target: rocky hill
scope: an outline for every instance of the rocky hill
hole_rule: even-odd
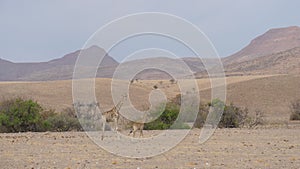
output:
[[[244,48],[238,52],[224,59],[224,63],[227,64],[238,63],[251,60],[256,58],[259,57],[273,54],[291,49],[296,47],[300,47],[300,27],[296,26],[292,26],[292,27],[281,28],[271,29],[262,35],[252,40],[251,43]]]

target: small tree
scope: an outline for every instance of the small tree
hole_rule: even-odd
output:
[[[252,118],[247,118],[250,119],[249,122],[249,128],[252,128],[259,125],[263,125],[264,123],[264,116],[263,112],[262,112],[258,110],[255,111],[255,116]]]
[[[171,80],[170,78],[170,83],[172,84],[176,83],[176,80],[172,78]]]
[[[300,120],[300,100],[299,100],[292,102],[290,108],[291,113],[290,118],[290,120]]]
[[[241,124],[243,124],[246,119],[248,115],[248,110],[246,109],[242,109],[233,105],[234,104],[229,104],[231,105],[226,105],[224,109],[223,115],[219,124],[219,127],[232,128],[236,128],[241,126]]]

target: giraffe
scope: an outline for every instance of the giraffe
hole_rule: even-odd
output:
[[[144,125],[146,123],[144,123],[147,117],[147,113],[144,113],[143,118],[142,116],[142,121],[137,122],[131,121],[131,124],[132,128],[129,133],[128,136],[132,133],[133,133],[133,137],[135,137],[135,134],[139,129],[140,133],[140,137],[143,137],[143,133]]]
[[[131,135],[129,134],[133,133],[133,137],[135,137],[135,134],[139,129],[140,133],[140,137],[144,137],[143,136],[144,123],[132,122],[132,130],[129,131],[131,132],[127,135]]]
[[[121,100],[119,101],[117,105],[116,105],[111,109],[105,112],[103,112],[101,116],[102,120],[102,135],[101,140],[105,139],[104,138],[105,127],[106,123],[111,122],[113,122],[114,123],[113,130],[116,131],[118,130],[118,123],[120,116],[119,110],[120,110],[123,104],[125,99],[128,96],[124,95],[126,96],[123,96]]]

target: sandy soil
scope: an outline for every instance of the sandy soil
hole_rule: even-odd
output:
[[[293,128],[261,129],[217,129],[213,136],[209,140],[203,144],[198,144],[198,138],[200,133],[200,129],[193,129],[191,132],[181,143],[171,150],[161,155],[150,158],[142,159],[136,159],[120,157],[105,151],[92,142],[85,133],[80,132],[58,133],[28,133],[6,134],[0,134],[0,168],[105,168],[130,168],[134,169],[138,168],[142,169],[147,168],[239,168],[300,168],[300,127]],[[145,131],[146,136],[152,135],[154,131]]]

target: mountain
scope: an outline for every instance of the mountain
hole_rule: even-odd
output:
[[[193,73],[205,71],[205,68],[200,58],[189,57],[178,59],[169,58],[165,57],[156,57],[143,59],[139,59],[130,61],[120,64],[110,56],[106,55],[102,61],[98,69],[97,77],[108,78],[112,78],[117,66],[127,69],[122,73],[127,73],[131,68],[135,68],[140,67],[139,72],[135,75],[134,79],[171,79],[170,74],[177,74],[177,77],[185,77],[189,76]],[[80,53],[89,53],[86,57],[90,57],[92,55],[103,54],[105,51],[99,47],[93,46],[83,50],[78,50],[74,52],[67,54],[61,58],[52,60],[47,62],[35,63],[15,63],[0,59],[0,81],[44,81],[63,80],[72,79],[73,76],[74,66],[76,63],[77,58]],[[169,72],[170,73],[160,70],[151,67],[155,66],[156,64],[160,67],[167,67],[164,65],[170,66]],[[147,65],[151,68],[142,70],[141,65]],[[187,67],[183,68],[181,64],[185,63]],[[88,66],[90,63],[87,63]]]
[[[66,55],[61,58],[52,60],[48,62],[34,63],[15,63],[1,59],[0,60],[0,81],[38,81],[61,80],[72,79],[75,64],[79,54],[82,53],[86,53],[86,57],[97,57],[97,53],[106,54],[99,67],[96,77],[109,78],[113,77],[115,71],[118,66],[120,66],[127,69],[122,73],[128,73],[127,71],[142,65],[146,65],[151,66],[147,69],[143,70],[139,70],[134,78],[139,79],[168,79],[172,78],[168,72],[152,68],[151,65],[168,66],[170,71],[177,73],[178,77],[189,78],[190,74],[186,72],[182,73],[186,70],[180,63],[185,63],[189,68],[192,74],[198,78],[207,77],[206,69],[214,67],[215,61],[216,60],[204,58],[206,63],[209,63],[205,67],[201,59],[194,57],[186,57],[179,59],[165,58],[163,57],[143,59],[129,61],[120,64],[110,56],[101,48],[96,46],[85,49],[76,51]],[[300,27],[294,26],[290,27],[272,29],[252,40],[250,44],[238,52],[221,60],[223,64],[227,75],[262,74],[294,74],[299,73],[300,61]],[[90,62],[84,65],[88,66],[95,63]]]
[[[269,55],[288,50],[296,47],[300,47],[300,27],[296,26],[292,26],[290,27],[271,29],[262,35],[252,40],[251,43],[244,48],[238,52],[224,59],[223,60],[226,65],[234,63],[237,63],[247,61],[254,59],[258,57]]]
[[[151,57],[153,58],[148,58],[132,60],[124,63],[121,63],[119,66],[122,68],[128,70],[124,73],[128,73],[131,68],[137,69],[141,71],[133,78],[138,79],[153,79],[151,80],[158,79],[171,79],[176,77],[185,78],[192,78],[192,75],[199,72],[206,72],[206,68],[203,63],[202,61],[204,59],[207,63],[206,67],[211,67],[215,64],[214,59],[203,58],[201,59],[197,57],[170,58],[166,57]],[[141,69],[143,69],[141,65],[143,65],[150,68],[143,70]]]
[[[127,77],[127,74],[136,74],[134,78],[135,79],[153,79],[151,80],[158,79],[172,79],[172,75],[178,77],[184,77],[192,74],[193,73],[190,69],[189,71],[188,65],[183,61],[184,60],[165,57],[155,57],[151,58],[148,58],[132,60],[127,62],[122,63],[119,65],[119,69],[126,70],[128,71],[122,71],[120,77],[121,78]]]
[[[225,68],[228,73],[232,72],[244,74],[299,74],[300,72],[300,46],[295,48],[284,51],[260,57],[255,58],[247,61],[242,62],[238,62],[227,65],[225,65]]]
[[[76,51],[72,53],[66,55],[61,58],[52,60],[47,62],[33,63],[15,63],[0,59],[0,81],[38,81],[59,80],[72,79],[74,67],[78,56],[81,52],[87,52],[91,51],[95,54],[104,53],[105,51],[101,48],[94,46],[86,49]],[[119,63],[110,56],[106,54],[99,67],[99,72],[102,72],[97,74],[97,77],[112,77],[114,70]]]
[[[48,68],[47,64],[43,63],[15,63],[1,59],[0,60],[0,81],[14,81],[20,79],[26,75],[36,71],[38,71],[44,68]]]
[[[278,28],[269,30],[265,33],[257,37],[251,41],[251,43],[236,53],[230,56],[226,57],[222,59],[223,65],[227,76],[232,76],[252,74],[299,74],[300,72],[300,27],[296,26],[290,26],[292,27]],[[195,73],[195,77],[199,78],[208,77],[204,66],[200,60],[196,58],[187,58],[185,61]],[[209,67],[214,65],[215,59],[206,60],[206,62],[209,61]]]
[[[55,59],[47,62],[35,63],[15,63],[0,59],[0,81],[44,81],[63,80],[72,79],[73,76],[74,66],[76,63],[77,58],[80,53],[88,53],[88,57],[91,55],[103,54],[105,51],[97,46],[93,46],[86,49],[76,51],[65,55],[61,58]],[[183,69],[181,64],[184,63],[190,68],[191,74],[193,73],[205,71],[205,68],[202,62],[199,58],[188,57],[179,59],[176,59],[164,57],[156,57],[143,59],[139,59],[130,61],[120,64],[110,56],[106,54],[99,67],[97,73],[97,77],[108,78],[112,78],[117,66],[124,68],[128,71],[123,71],[123,73],[126,73],[133,68],[143,65],[153,66],[158,65],[163,68],[165,64],[171,67],[170,72],[177,73],[177,76],[184,77],[189,76],[189,73],[181,74],[185,71],[190,71],[187,69]],[[170,79],[172,78],[167,72],[152,68],[148,68],[150,69],[141,70],[135,75],[134,79]]]
[[[57,66],[71,65],[75,65],[77,58],[77,57],[80,53],[81,52],[88,52],[95,55],[100,53],[101,54],[105,54],[106,52],[101,48],[96,46],[92,46],[88,48],[83,50],[78,50],[72,53],[66,55],[61,58],[52,60],[46,63],[51,64]],[[112,56],[106,55],[103,59],[100,66],[117,66],[118,64],[118,62],[111,57]]]

